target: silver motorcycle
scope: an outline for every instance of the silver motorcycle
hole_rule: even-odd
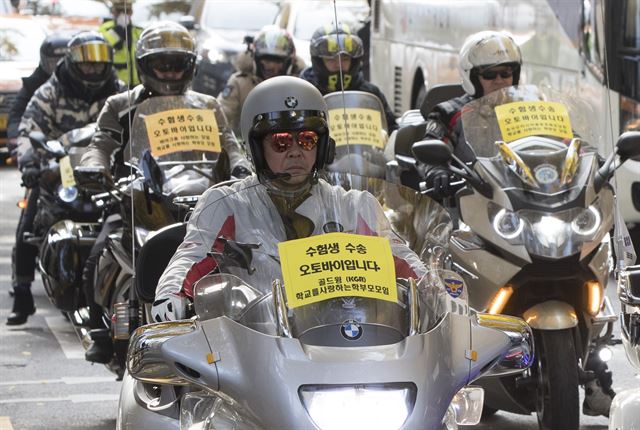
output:
[[[324,227],[319,226],[303,245],[307,252],[283,254],[276,243],[265,241],[272,231],[258,232],[252,244],[233,242],[225,237],[225,250],[215,255],[220,272],[203,277],[195,286],[194,301],[195,316],[188,320],[150,324],[137,329],[131,338],[117,421],[117,429],[377,429],[451,429],[479,422],[482,409],[483,389],[469,385],[483,375],[519,374],[533,362],[533,335],[521,318],[475,312],[468,306],[466,286],[459,274],[441,269],[441,252],[424,252],[427,273],[419,280],[398,277],[392,266],[380,266],[393,283],[376,284],[368,279],[383,260],[358,241],[384,239],[390,230],[383,228],[369,230],[366,236],[350,229],[354,216],[329,204],[304,209],[326,215]],[[433,207],[433,202],[413,190],[387,183],[375,187],[396,198],[395,205],[406,213],[423,213],[424,207]],[[230,193],[216,203],[222,208],[241,199],[248,209],[237,216],[262,216],[251,187]],[[446,228],[426,236],[427,249],[435,250],[446,244]],[[281,282],[290,267],[310,275],[307,282]],[[336,175],[343,187],[367,186],[367,179]],[[393,225],[396,211],[387,205],[378,225]],[[338,267],[352,274],[343,277],[333,272]],[[428,223],[431,217],[418,217],[414,223]],[[335,233],[331,226],[344,226],[344,232]],[[303,263],[317,257],[317,263]]]

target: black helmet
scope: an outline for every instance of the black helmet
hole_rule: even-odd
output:
[[[288,31],[275,25],[269,25],[264,27],[256,36],[253,42],[253,49],[256,66],[256,74],[261,78],[265,77],[263,69],[259,59],[272,59],[283,62],[283,74],[288,74],[293,64],[295,56],[295,46],[292,38]]]
[[[72,37],[68,44],[68,50],[65,57],[65,63],[68,71],[75,84],[80,86],[86,91],[90,93],[96,92],[102,88],[113,76],[113,49],[99,32],[91,31],[86,31],[79,33]],[[87,73],[81,69],[82,64],[101,65],[105,66],[99,71]]]
[[[348,26],[344,24],[339,24],[338,26],[330,25],[319,27],[314,33],[310,41],[310,52],[313,71],[320,86],[325,92],[330,92],[337,91],[341,89],[348,89],[350,84],[355,77],[360,72],[364,50],[362,40],[357,36],[352,34]],[[343,81],[341,86],[339,82],[340,75],[339,72],[330,72],[324,65],[323,58],[335,58],[341,55],[345,55],[351,58],[351,65],[349,70],[342,70]]]
[[[67,46],[70,40],[70,36],[59,34],[52,34],[45,38],[40,47],[40,66],[48,75],[52,74],[58,61],[65,56],[67,50]]]
[[[194,39],[186,28],[177,23],[169,21],[162,21],[151,25],[143,31],[137,43],[136,52],[136,66],[141,83],[149,90],[162,95],[176,95],[183,94],[192,81],[194,75],[196,58]],[[179,79],[161,79],[154,70],[180,72],[184,72]]]
[[[263,136],[273,132],[297,130],[301,129],[312,130],[318,134],[317,152],[316,161],[312,171],[314,178],[317,171],[333,161],[334,148],[335,144],[329,137],[327,105],[323,97],[317,88],[310,83],[300,78],[291,76],[278,76],[259,83],[250,93],[243,104],[241,116],[241,130],[247,151],[250,156],[259,179],[263,181],[271,178],[272,174],[264,158],[262,143]]]

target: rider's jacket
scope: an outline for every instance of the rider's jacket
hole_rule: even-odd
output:
[[[358,72],[345,90],[360,91],[366,92],[374,95],[378,97],[382,103],[384,110],[389,133],[398,128],[394,114],[381,90],[375,85],[365,80],[362,72]],[[301,72],[300,77],[311,83],[320,90],[323,95],[332,92],[320,85],[312,67],[308,67]]]
[[[137,106],[153,95],[148,92],[143,85],[138,85],[132,90],[115,95],[107,100],[98,118],[98,129],[81,160],[81,165],[102,167],[108,171],[112,166],[115,170],[115,176],[122,176],[123,161],[122,152],[130,137],[130,123],[133,119]],[[238,165],[250,170],[252,165],[244,156],[239,145],[231,133],[228,127],[220,127],[222,149],[228,153],[231,170]],[[214,104],[217,103],[213,97],[198,93],[198,98],[211,98]],[[114,155],[114,164],[110,162]],[[185,95],[193,93],[189,90]]]
[[[463,161],[469,161],[473,159],[473,153],[464,140],[463,130],[461,118],[461,113],[462,107],[475,99],[470,95],[466,94],[438,104],[433,109],[427,116],[425,138],[441,140],[452,145],[455,155]]]
[[[18,161],[20,167],[33,160],[31,156],[32,150],[28,136],[30,132],[40,131],[49,139],[57,139],[63,134],[74,129],[82,127],[96,120],[107,98],[112,95],[124,89],[122,82],[118,80],[114,72],[111,79],[99,90],[95,92],[84,91],[73,79],[68,73],[64,62],[60,62],[50,79],[37,89],[26,108],[19,127],[18,148]]]
[[[396,268],[396,276],[400,278],[420,278],[427,271],[418,257],[392,229],[379,203],[373,195],[367,192],[355,190],[345,191],[341,186],[333,186],[321,179],[295,204],[289,206],[289,210],[278,209],[278,197],[274,197],[265,186],[260,184],[255,175],[226,187],[211,188],[202,195],[188,223],[186,235],[161,277],[156,292],[156,301],[179,294],[192,297],[194,283],[217,267],[223,272],[238,276],[250,285],[265,292],[270,291],[272,279],[282,279],[278,250],[278,243],[291,239],[321,234],[328,231],[342,231],[355,234],[374,235],[381,231],[390,241]],[[247,252],[248,258],[234,259],[224,252],[230,249],[242,249]],[[233,252],[236,257],[243,253]]]
[[[18,93],[14,102],[9,112],[7,128],[7,136],[10,138],[14,138],[18,136],[18,129],[23,115],[28,104],[36,90],[48,80],[50,76],[39,64],[30,76],[22,78],[22,87]]]
[[[237,137],[241,135],[239,126],[242,107],[250,91],[263,80],[255,74],[255,66],[253,58],[250,53],[246,52],[239,55],[234,64],[238,71],[230,76],[225,87],[218,96],[218,101],[222,107],[224,114]],[[300,65],[304,66],[304,62],[300,59],[292,64],[290,76],[298,76],[301,70]]]
[[[99,31],[113,48],[114,52],[114,66],[119,79],[133,87],[140,82],[137,73],[135,56],[136,44],[143,29],[136,26],[129,25],[126,30],[128,34],[125,34],[125,29],[117,25],[112,19],[99,26]],[[129,53],[129,58],[126,57]]]

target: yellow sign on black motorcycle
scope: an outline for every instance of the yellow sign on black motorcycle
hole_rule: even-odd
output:
[[[356,296],[396,302],[397,294],[395,268],[389,240],[383,237],[358,235],[342,233],[332,233],[307,238],[283,242],[278,245],[288,305],[293,308],[337,297]]]
[[[555,102],[535,101],[522,101],[496,106],[495,110],[501,133],[504,141],[509,142],[528,136],[539,135],[553,136],[561,138],[571,139],[573,136],[569,115],[567,109],[563,104]]]
[[[213,111],[204,109],[175,109],[147,115],[144,119],[152,155],[158,157],[180,151],[198,151],[221,152],[221,146],[218,125]]]

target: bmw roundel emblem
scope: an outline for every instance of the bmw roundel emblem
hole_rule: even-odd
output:
[[[292,109],[293,109],[298,105],[298,101],[296,97],[292,96],[288,96],[290,97],[286,97],[284,102],[286,107]]]
[[[359,323],[354,320],[346,320],[341,326],[340,331],[343,337],[348,340],[357,340],[363,335],[363,330]]]

